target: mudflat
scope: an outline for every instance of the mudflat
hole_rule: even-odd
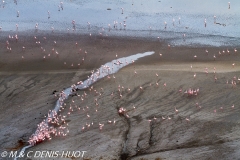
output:
[[[91,71],[96,69],[113,59],[154,50],[155,54],[140,59],[117,72],[94,83],[90,88],[77,91],[77,96],[70,96],[65,103],[65,109],[57,113],[65,116],[66,126],[69,132],[66,136],[53,136],[51,140],[46,140],[28,149],[32,151],[44,150],[48,151],[65,150],[72,151],[76,150],[87,151],[83,158],[88,159],[229,159],[240,158],[239,127],[239,81],[240,59],[238,46],[232,47],[190,46],[171,46],[163,41],[140,38],[113,37],[92,35],[44,33],[28,34],[18,34],[18,40],[7,37],[14,34],[10,32],[1,38],[0,47],[0,77],[1,129],[0,133],[1,151],[8,150],[17,150],[28,144],[29,137],[35,132],[38,124],[43,121],[48,112],[54,108],[58,93],[76,83],[85,80],[91,75]],[[199,89],[193,94],[185,93],[186,91]],[[73,159],[78,157],[69,156],[61,159]],[[119,112],[122,108],[124,112]]]

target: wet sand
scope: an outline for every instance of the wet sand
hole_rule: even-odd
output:
[[[72,34],[61,35],[53,33],[29,35],[20,34],[18,42],[5,36],[1,38],[0,47],[0,73],[1,87],[0,91],[1,113],[0,150],[15,150],[19,145],[19,139],[25,144],[49,110],[54,108],[57,99],[52,92],[62,90],[81,80],[85,80],[90,75],[91,71],[116,58],[116,54],[121,57],[153,50],[155,55],[143,58],[124,68],[110,78],[104,78],[92,86],[98,93],[85,89],[86,96],[83,101],[78,97],[70,97],[66,102],[66,109],[60,113],[65,116],[69,110],[70,105],[81,107],[80,113],[76,108],[66,119],[68,123],[69,133],[66,137],[55,137],[50,141],[43,142],[29,149],[33,151],[42,150],[83,150],[87,151],[85,158],[90,159],[194,159],[236,159],[240,156],[239,129],[238,125],[240,121],[239,116],[240,93],[238,80],[236,80],[236,86],[232,87],[231,82],[235,75],[237,79],[240,73],[239,52],[234,53],[234,47],[212,47],[206,46],[184,47],[168,47],[167,42],[148,39],[133,38],[80,35]],[[200,88],[198,96],[188,96],[183,93],[188,88]],[[125,115],[117,114],[120,107],[126,108],[129,118]],[[85,123],[95,123],[88,129],[81,130]],[[12,51],[6,49],[6,40],[8,40]],[[99,132],[99,123],[104,123],[103,129]],[[98,108],[93,101],[98,98]],[[225,49],[225,54],[217,55],[221,51]],[[78,91],[78,95],[83,95],[85,91]],[[121,92],[117,91],[120,84]],[[179,94],[179,88],[184,91]],[[206,66],[209,73],[205,73]],[[217,70],[214,75],[214,66]],[[201,107],[196,107],[197,102]],[[175,108],[179,111],[176,115]],[[204,52],[208,49],[208,55]],[[216,59],[212,58],[215,53]],[[226,53],[228,48],[230,54]],[[115,118],[116,123],[112,124]],[[36,44],[39,40],[41,44]],[[107,121],[112,121],[111,125]],[[126,90],[129,86],[130,91]],[[45,49],[45,53],[41,48]]]

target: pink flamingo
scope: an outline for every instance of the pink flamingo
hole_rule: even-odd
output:
[[[205,51],[208,56],[208,50],[206,49]]]
[[[166,90],[166,88],[167,86],[166,81],[163,85]]]
[[[48,19],[50,19],[50,11],[48,11]]]
[[[177,108],[175,106],[175,112],[176,114],[180,111],[176,109]]]
[[[165,26],[164,28],[166,29],[167,27],[167,22],[166,21],[164,22]]]
[[[235,54],[237,51],[236,47],[234,50]],[[0,30],[1,30],[1,29],[0,28]]]
[[[181,93],[182,93],[182,88],[180,88],[178,92]]]

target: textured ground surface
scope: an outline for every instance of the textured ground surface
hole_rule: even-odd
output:
[[[5,47],[6,38],[1,40],[0,71],[0,93],[1,113],[0,150],[11,150],[18,149],[25,145],[29,137],[36,129],[38,124],[42,121],[49,110],[53,109],[57,99],[52,91],[60,91],[81,80],[85,80],[90,75],[90,71],[115,58],[116,54],[120,57],[148,51],[155,51],[154,55],[142,59],[122,69],[117,73],[94,84],[92,90],[77,91],[78,96],[69,97],[61,114],[66,115],[66,119],[70,133],[65,137],[53,137],[51,141],[46,141],[28,149],[33,151],[42,150],[86,150],[85,159],[238,159],[240,146],[239,137],[239,113],[240,95],[238,79],[240,73],[239,52],[235,53],[232,48],[192,47],[170,47],[166,44],[155,41],[102,37],[78,36],[38,35],[37,39],[41,41],[41,45],[36,44],[34,37],[20,37],[18,42],[11,41],[12,52],[7,51]],[[200,90],[197,96],[188,96],[182,92],[190,88]],[[117,114],[120,107],[126,108],[126,114]],[[104,125],[100,132],[99,123]],[[236,81],[236,85],[232,85],[232,81]],[[208,74],[204,73],[207,66]],[[21,50],[24,45],[26,50]],[[89,129],[86,124],[91,124]],[[206,48],[209,54],[205,53]],[[213,59],[214,54],[217,60]],[[44,53],[41,47],[45,49]]]

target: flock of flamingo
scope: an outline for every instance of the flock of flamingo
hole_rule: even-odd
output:
[[[117,60],[110,66],[103,66],[104,69],[101,72],[98,68],[95,73],[94,69],[91,71],[92,75],[88,77],[87,82],[85,86],[82,81],[76,83],[71,86],[71,94],[67,95],[62,90],[59,94],[55,93],[55,96],[59,98],[60,102],[60,108],[58,113],[54,110],[50,110],[44,121],[39,124],[36,132],[30,137],[29,142],[32,146],[47,139],[51,140],[53,136],[66,136],[69,132],[68,128],[68,124],[65,120],[73,113],[80,113],[84,114],[88,118],[89,122],[86,122],[81,128],[82,131],[89,130],[92,126],[96,124],[97,122],[90,121],[91,117],[90,111],[90,107],[88,106],[81,107],[81,104],[77,104],[73,98],[68,106],[65,102],[67,96],[71,95],[76,95],[79,99],[80,103],[84,101],[89,98],[89,95],[93,95],[93,100],[95,107],[95,112],[98,113],[99,104],[98,99],[102,97],[105,89],[101,87],[99,90],[94,89],[94,86],[91,84],[101,78],[98,77],[103,73],[107,74],[106,79],[108,80],[113,79],[116,83],[116,77],[111,71],[114,65],[118,65],[120,66],[125,63],[134,65],[134,61],[121,61]],[[116,88],[110,95],[112,97],[118,97],[120,100],[124,98],[123,92],[130,93],[134,88],[119,85]],[[197,96],[200,92],[200,88],[191,88],[185,89],[180,88],[177,92],[187,95],[187,97]],[[113,120],[108,120],[105,122],[98,122],[99,131],[103,130],[104,126],[110,124],[115,124],[118,120],[114,118]],[[129,110],[121,106],[118,110],[118,114],[127,118],[129,118]],[[234,76],[231,81],[232,88],[236,87],[237,83],[239,83],[240,77]],[[84,85],[84,87],[84,88],[88,88],[88,91],[84,91],[82,95],[78,94],[78,85]],[[160,83],[157,80],[156,83],[150,83],[149,86],[152,87],[154,86],[158,88]],[[214,79],[215,83],[217,81],[216,72],[216,67],[213,68]],[[170,120],[173,118],[169,116],[162,116],[161,120]],[[139,76],[137,70],[134,70],[132,74],[135,76]],[[197,108],[201,109],[203,107],[199,103],[195,103]],[[207,67],[203,69],[207,76],[209,72]],[[175,114],[179,113],[179,110],[175,107],[173,111]],[[150,123],[154,120],[158,120],[155,116],[153,119],[147,119]],[[162,84],[163,88],[167,89],[167,84],[166,82]],[[140,84],[139,89],[141,92],[145,92],[143,88]],[[185,120],[190,123],[190,118],[186,116]],[[192,79],[196,79],[196,74],[195,72]],[[155,73],[156,78],[159,77],[159,73]],[[218,111],[214,108],[213,112],[215,113]],[[234,108],[234,103],[229,107]],[[133,104],[133,110],[137,109]],[[193,70],[193,66],[191,64],[191,71]],[[235,48],[234,50],[236,54],[237,53]],[[227,79],[227,86],[229,83]],[[61,112],[66,111],[65,114]]]
[[[77,104],[73,99],[68,106],[65,101],[68,96],[63,91],[59,93],[55,93],[55,95],[60,101],[59,111],[53,110],[49,110],[49,112],[45,118],[41,123],[37,125],[37,129],[35,133],[32,134],[28,141],[31,146],[33,146],[45,140],[51,140],[53,136],[66,136],[70,132],[68,128],[68,122],[65,120],[70,117],[72,113],[78,112],[84,114],[88,118],[88,122],[86,122],[84,126],[79,126],[83,132],[84,131],[89,130],[93,125],[97,125],[100,131],[104,129],[104,126],[109,125],[115,125],[118,120],[114,118],[115,119],[110,119],[105,122],[95,122],[91,121],[91,114],[95,114],[89,112],[90,108],[89,106],[81,106],[81,104]],[[84,91],[83,95],[79,95],[77,85],[83,85],[82,81],[76,82],[78,83],[71,86],[71,91],[70,95],[76,95],[79,99],[80,102],[82,102],[89,98],[89,94],[92,94],[94,98],[92,101],[94,102],[95,112],[97,114],[99,106],[98,98],[103,96],[104,88],[102,88],[99,90],[94,89],[93,85],[88,85],[98,80],[101,73],[105,72],[107,74],[106,78],[115,80],[116,79],[115,75],[111,72],[113,66],[117,65],[121,66],[123,64],[130,64],[134,65],[134,61],[124,61],[116,61],[110,66],[104,66],[104,70],[100,71],[101,70],[92,71],[92,76],[88,76],[87,83],[84,87],[88,87],[88,91]],[[43,54],[42,59],[44,60],[51,56],[55,55],[64,54],[60,52],[56,49],[57,40],[52,42],[52,48],[50,51],[46,51],[46,50],[42,44],[42,41],[47,41],[47,37],[39,38],[35,36],[33,38],[35,45],[40,49]],[[12,44],[17,43],[22,40],[17,34],[8,36],[5,45],[6,51],[10,54],[14,49]],[[115,88],[117,89],[109,95],[112,97],[114,96],[120,99],[124,98],[122,91],[131,92],[133,88],[119,85]],[[199,88],[189,88],[184,90],[182,88],[175,92],[182,93],[188,97],[192,97],[197,96],[201,93]],[[232,51],[227,48],[213,55],[213,60],[216,61],[218,57],[231,54],[232,53],[237,54],[237,48],[234,48]],[[113,29],[122,29],[126,29],[126,21],[119,23],[117,21],[113,21]],[[234,76],[231,80],[227,80],[226,84],[231,84],[232,88],[236,87],[240,80],[240,77]],[[129,111],[124,107],[120,107],[118,110],[118,114],[127,118],[129,118]],[[80,66],[86,59],[87,51],[85,50],[81,61],[76,65]],[[71,46],[75,46],[80,54],[82,52],[81,48],[78,48],[78,42],[74,42]],[[24,53],[28,48],[22,45],[22,53],[21,58],[25,59]],[[155,82],[151,82],[149,86],[159,87],[159,82],[157,81]],[[172,117],[167,115],[168,116],[162,116],[160,120],[171,120]],[[64,10],[63,1],[58,6],[58,11]],[[74,19],[71,23],[73,31],[76,29],[76,23]],[[216,68],[214,66],[214,81],[217,82]],[[176,114],[180,112],[175,106],[172,112]],[[89,31],[91,28],[91,23],[87,21],[87,27]],[[207,76],[209,72],[207,67],[203,68],[204,72],[205,72]],[[142,85],[138,86],[140,91],[144,93],[144,89]],[[162,85],[165,90],[167,87],[167,83],[165,81]],[[35,30],[39,30],[39,25],[37,22],[35,25]],[[108,24],[108,31],[112,30],[111,24]],[[198,59],[197,55],[193,55],[193,61]],[[47,18],[50,19],[50,11],[47,11]],[[138,75],[137,70],[134,70],[133,75],[136,76]],[[1,5],[4,9],[5,5],[5,1],[2,1]],[[197,75],[195,72],[193,75],[193,79],[197,79]],[[204,23],[204,27],[207,27],[207,21],[205,18]],[[150,123],[158,118],[151,119],[147,119]],[[190,123],[190,118],[186,116],[185,120]],[[19,26],[20,25],[16,24],[16,31],[19,31]],[[167,29],[167,22],[164,22],[164,28]],[[205,53],[207,57],[209,53],[208,51],[206,48]],[[195,107],[202,108],[197,102]],[[122,7],[120,14],[124,14],[124,10]],[[17,11],[17,17],[21,16],[19,11]],[[234,104],[231,104],[230,107],[234,109]],[[216,23],[216,16],[214,16],[214,23]],[[162,53],[159,53],[160,57],[164,57]],[[187,35],[183,34],[184,41]],[[230,1],[228,4],[228,9],[230,9]],[[181,23],[181,19],[179,16],[179,24]],[[173,19],[173,25],[175,25],[175,19]],[[232,63],[232,67],[235,67],[235,63]],[[158,72],[154,76],[159,77]],[[54,32],[54,28],[52,26],[51,30]],[[191,64],[190,68],[193,70],[193,66]],[[63,65],[68,65],[65,61]],[[137,109],[134,105],[132,109]],[[71,63],[72,68],[75,64]],[[17,0],[13,0],[17,4]],[[3,30],[1,26],[0,32]],[[172,46],[168,45],[168,49]],[[213,112],[217,112],[216,108]],[[159,42],[160,37],[157,37]],[[91,32],[89,36],[92,36]],[[116,53],[116,59],[118,56]],[[93,78],[93,74],[96,78]]]

